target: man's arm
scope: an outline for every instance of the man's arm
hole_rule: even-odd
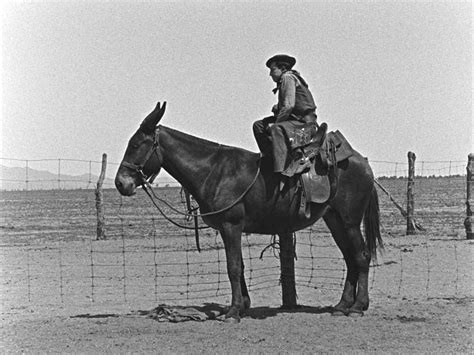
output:
[[[286,121],[290,116],[295,105],[296,83],[296,78],[292,75],[283,75],[279,92],[279,110],[276,116],[276,123]]]

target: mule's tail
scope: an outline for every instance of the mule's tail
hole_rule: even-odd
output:
[[[379,204],[377,191],[374,185],[369,202],[364,214],[364,227],[367,246],[372,258],[376,261],[376,255],[377,247],[383,248],[383,244],[381,235],[380,230],[380,221]]]

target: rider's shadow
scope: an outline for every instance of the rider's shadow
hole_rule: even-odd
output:
[[[246,312],[245,317],[249,317],[255,319],[264,319],[277,316],[277,315],[287,313],[298,313],[319,314],[323,314],[325,313],[332,314],[334,310],[332,306],[316,307],[300,305],[294,308],[276,307],[255,307],[251,308]]]

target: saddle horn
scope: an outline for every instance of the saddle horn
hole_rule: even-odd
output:
[[[148,132],[153,131],[163,116],[166,108],[166,101],[164,101],[162,106],[160,102],[158,102],[156,107],[155,108],[143,121],[140,126],[141,129]]]

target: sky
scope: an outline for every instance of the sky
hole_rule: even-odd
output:
[[[297,58],[296,68],[307,81],[315,98],[319,122],[326,122],[331,130],[340,130],[355,149],[372,161],[405,162],[408,150],[415,152],[419,161],[467,161],[467,155],[473,151],[472,86],[472,2],[356,1],[329,2],[283,1],[177,1],[121,2],[68,1],[42,2],[3,2],[1,20],[1,158],[28,159],[71,159],[100,160],[103,153],[107,153],[109,162],[121,162],[128,141],[146,115],[162,100],[168,103],[162,124],[209,140],[257,151],[252,131],[252,122],[269,115],[276,98],[272,92],[274,86],[264,62],[275,53],[287,53]]]

